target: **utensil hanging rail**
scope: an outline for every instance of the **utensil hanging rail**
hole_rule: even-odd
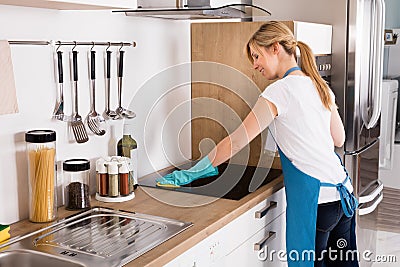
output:
[[[55,45],[60,46],[71,45],[71,46],[75,45],[79,46],[80,45],[88,45],[101,46],[129,46],[136,47],[136,42],[85,42],[65,41],[9,41],[8,40],[9,44],[18,45]]]

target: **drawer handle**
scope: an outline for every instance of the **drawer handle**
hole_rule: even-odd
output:
[[[277,202],[273,201],[270,201],[269,206],[267,206],[260,210],[255,212],[255,218],[263,218],[268,212],[268,211],[277,207]]]
[[[276,232],[270,231],[269,231],[268,235],[259,242],[254,244],[254,251],[258,251],[262,249],[267,243],[275,239],[276,237]]]

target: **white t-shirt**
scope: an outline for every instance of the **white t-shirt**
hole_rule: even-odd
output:
[[[335,184],[345,181],[346,174],[340,160],[334,152],[334,145],[330,130],[330,126],[331,112],[323,106],[318,93],[310,78],[306,76],[292,75],[288,76],[275,82],[266,88],[266,90],[260,95],[276,105],[278,115],[272,123],[274,130],[270,129],[278,145],[282,151],[294,165],[303,172],[321,181]],[[325,203],[340,200],[340,195],[335,187],[321,187],[319,197],[318,203]],[[350,180],[345,184],[351,193],[353,190]],[[334,101],[334,95],[332,91],[331,94]]]

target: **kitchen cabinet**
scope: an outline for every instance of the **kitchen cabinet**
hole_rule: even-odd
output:
[[[266,245],[269,251],[272,249],[278,251],[285,251],[285,209],[286,205],[284,189],[281,189],[231,222],[226,225],[164,266],[170,267],[197,266],[224,266],[222,265],[236,266],[254,266],[247,263],[257,263],[257,266],[268,264],[268,266],[281,266],[280,261],[272,262],[275,265],[263,258],[264,253],[260,253],[261,260],[258,259],[259,252],[254,250],[254,245],[272,232],[276,233]],[[237,265],[237,262],[243,262],[243,264]],[[264,216],[260,216],[262,212]]]
[[[269,224],[260,230],[249,239],[220,260],[217,265],[220,266],[249,266],[256,267],[260,266],[277,267],[282,267],[287,266],[285,244],[285,212],[276,218]],[[268,239],[263,247],[258,250],[254,249],[255,244],[259,243],[268,237]]]
[[[123,9],[136,8],[135,1],[129,0],[0,0],[0,5],[9,5],[29,7],[44,8],[62,10],[84,10],[107,9]]]

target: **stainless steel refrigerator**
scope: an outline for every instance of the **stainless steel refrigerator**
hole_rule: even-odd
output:
[[[368,266],[373,263],[363,258],[364,251],[371,251],[373,256],[376,250],[377,208],[383,197],[382,190],[384,185],[378,180],[379,161],[380,123],[382,88],[385,4],[383,0],[348,0],[346,9],[347,19],[345,27],[346,33],[345,42],[346,48],[333,53],[334,69],[336,61],[338,66],[344,60],[344,72],[336,71],[332,76],[332,88],[335,93],[345,127],[346,133],[346,140],[343,152],[345,165],[353,181],[356,196],[360,203],[357,220],[357,238],[361,262],[359,266]]]

